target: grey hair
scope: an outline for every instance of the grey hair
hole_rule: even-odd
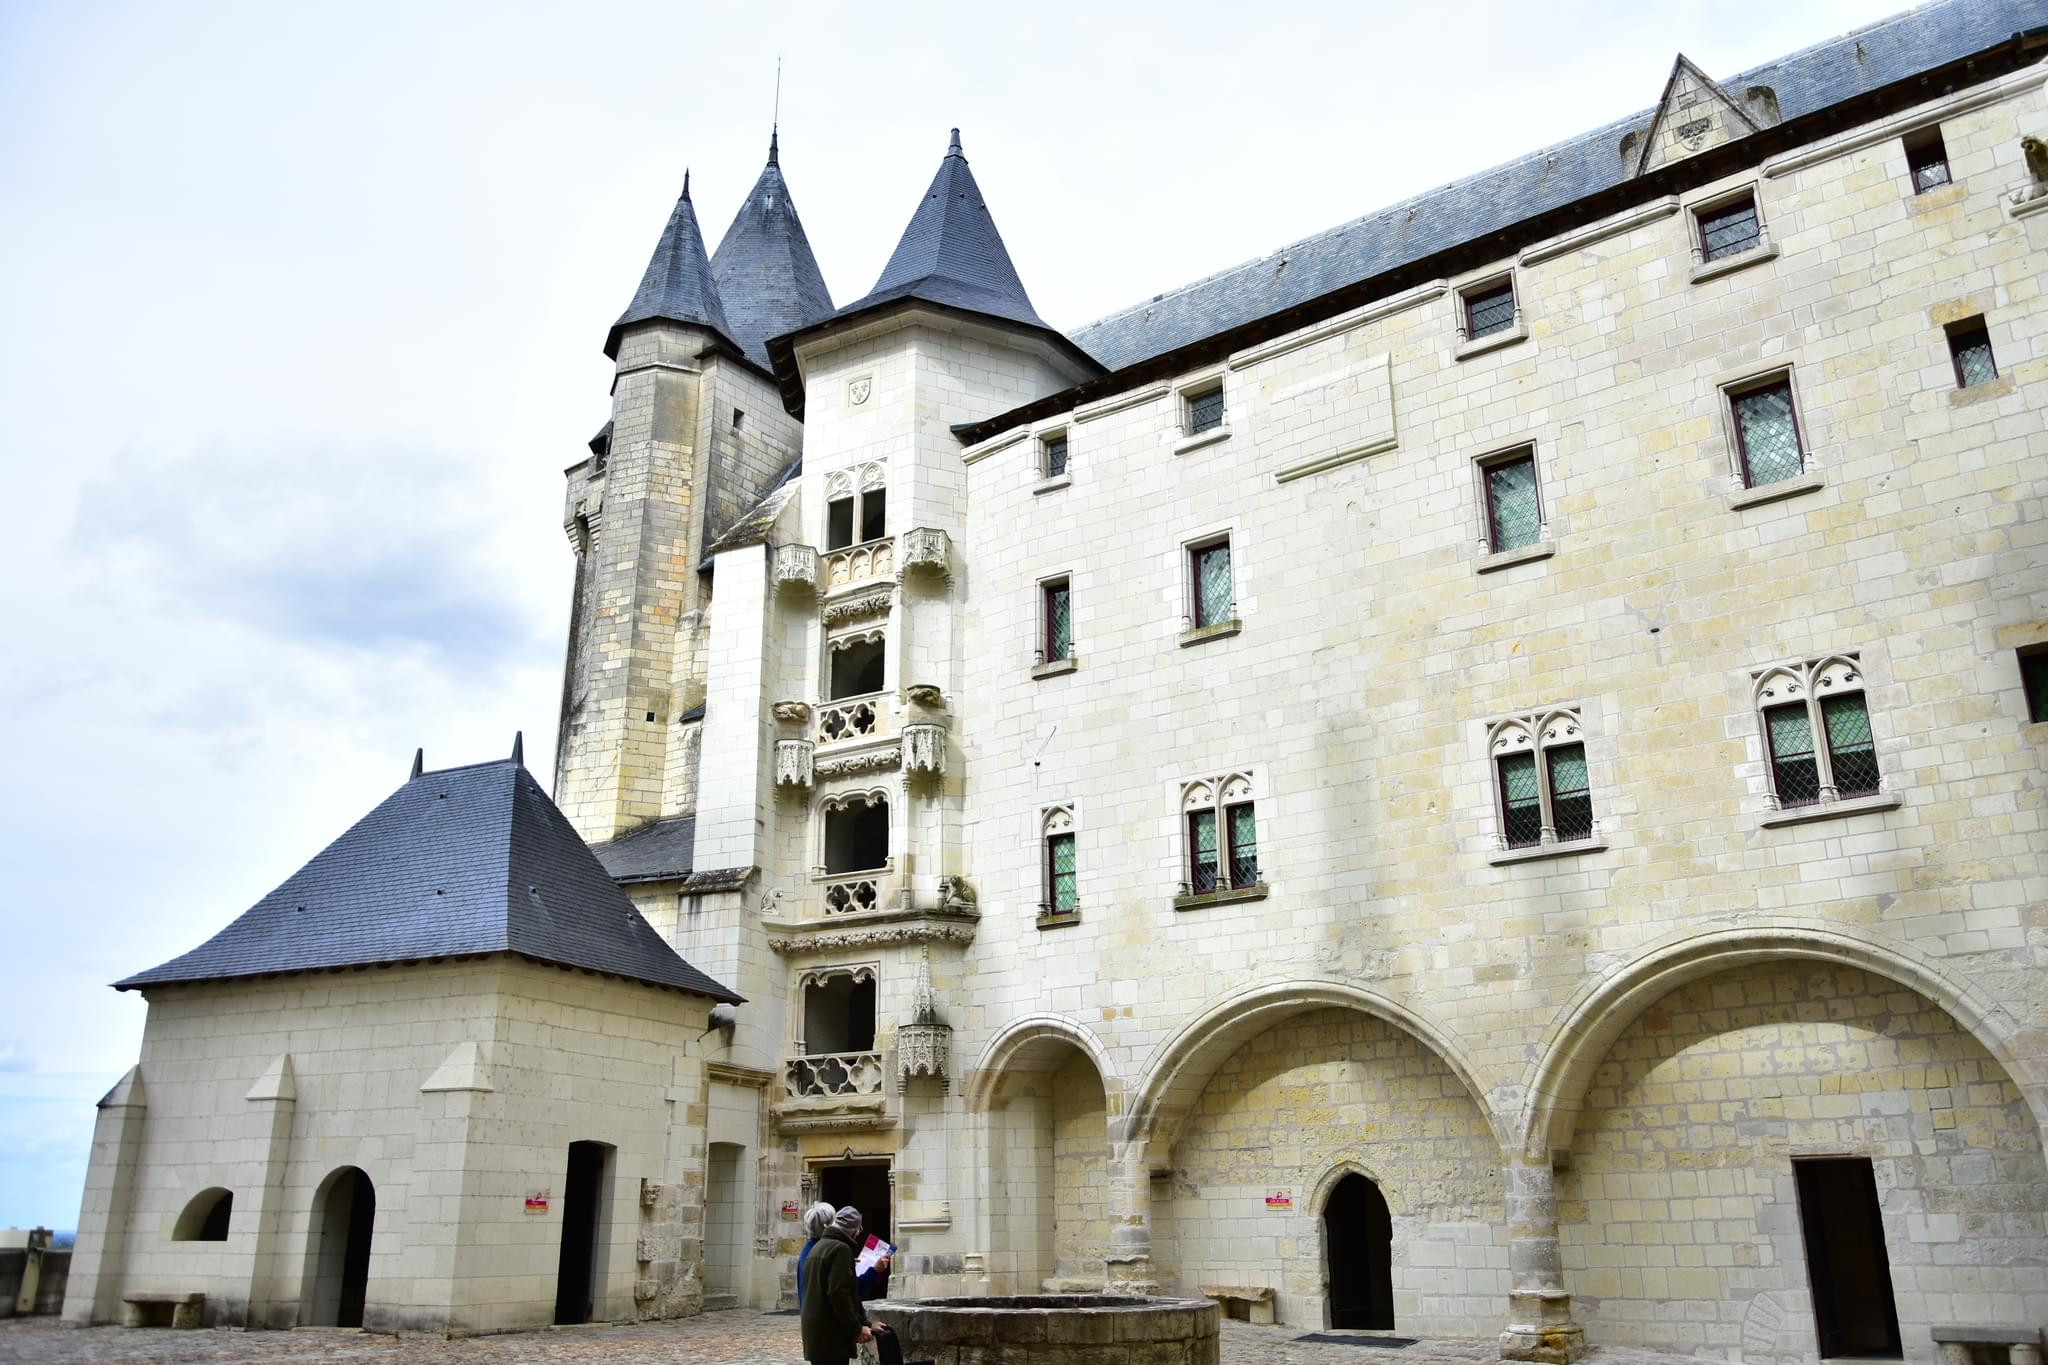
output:
[[[820,1237],[831,1223],[836,1213],[834,1206],[825,1202],[817,1202],[803,1216],[803,1226],[807,1235],[812,1238]]]

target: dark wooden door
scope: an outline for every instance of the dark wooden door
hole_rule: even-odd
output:
[[[1901,1357],[1901,1342],[1872,1162],[1862,1158],[1826,1158],[1794,1161],[1794,1171],[1816,1321],[1819,1354],[1823,1357]]]

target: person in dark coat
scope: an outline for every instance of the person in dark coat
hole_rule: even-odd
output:
[[[854,1266],[856,1251],[862,1240],[863,1219],[856,1207],[842,1208],[806,1259],[804,1300],[799,1317],[804,1358],[815,1365],[846,1365],[860,1344],[872,1339],[858,1296]]]
[[[797,1307],[801,1309],[804,1300],[806,1260],[836,1215],[836,1210],[828,1203],[820,1202],[813,1205],[804,1215],[803,1226],[807,1235],[807,1239],[798,1256],[795,1269]]]

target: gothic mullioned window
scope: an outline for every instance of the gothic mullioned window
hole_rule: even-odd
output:
[[[854,470],[835,471],[827,479],[826,550],[836,550],[878,539],[886,535],[886,491],[880,464],[869,463]]]
[[[1072,806],[1055,806],[1044,811],[1041,818],[1042,868],[1042,913],[1058,915],[1071,914],[1079,909],[1077,848],[1074,816]]]
[[[1493,765],[1499,817],[1499,844],[1509,850],[1591,841],[1595,831],[1587,758],[1579,712],[1567,708],[1498,720],[1489,730],[1488,747]]]
[[[1765,669],[1755,678],[1755,697],[1763,732],[1773,799],[1780,810],[1880,794],[1881,782],[1860,665],[1854,656],[1841,655]]]
[[[1246,890],[1258,887],[1262,881],[1257,842],[1255,803],[1250,775],[1238,773],[1215,779],[1200,779],[1183,786],[1181,803],[1185,825],[1187,893],[1199,896],[1230,890]]]

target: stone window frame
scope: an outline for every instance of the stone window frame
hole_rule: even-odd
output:
[[[885,469],[880,461],[866,461],[848,468],[832,471],[825,476],[823,487],[823,517],[817,542],[827,553],[868,544],[887,537],[887,482]],[[831,509],[834,503],[849,498],[852,503],[852,539],[845,545],[831,545]],[[871,493],[881,493],[883,498],[882,529],[875,535],[866,535],[867,497]]]
[[[1259,808],[1264,805],[1270,814],[1261,769],[1241,766],[1182,780],[1176,783],[1175,834],[1179,871],[1174,907],[1177,911],[1263,899],[1269,895],[1268,866],[1259,851]],[[1196,891],[1194,877],[1193,815],[1205,811],[1213,813],[1217,838],[1217,887],[1207,891]],[[1255,878],[1240,885],[1233,865],[1237,851],[1231,835],[1230,812],[1249,805],[1252,811]]]
[[[1546,495],[1542,456],[1535,439],[1524,439],[1486,450],[1473,457],[1471,462],[1477,520],[1475,573],[1486,574],[1515,565],[1550,558],[1557,550],[1553,522],[1550,512],[1550,500]],[[1494,468],[1526,457],[1530,460],[1536,480],[1539,531],[1537,540],[1528,545],[1505,550],[1495,550],[1492,520],[1492,493],[1488,474]]]
[[[1049,493],[1071,486],[1073,479],[1072,425],[1068,420],[1032,430],[1029,438],[1032,452],[1033,494]],[[1056,473],[1051,467],[1051,449],[1056,442],[1063,447],[1063,466]]]
[[[1990,334],[1989,320],[1982,312],[1944,324],[1943,330],[1945,344],[1948,351],[1956,391],[1961,392],[1973,389],[1984,389],[1996,384],[2003,375],[1997,364],[1997,353]],[[1963,353],[1971,344],[1982,344],[1992,368],[1990,377],[1971,383],[1963,368]]]
[[[1178,434],[1172,452],[1177,455],[1225,441],[1232,436],[1232,415],[1236,407],[1228,383],[1227,366],[1217,365],[1176,380],[1173,389],[1173,414]],[[1191,413],[1193,402],[1220,393],[1223,403],[1221,420],[1218,426],[1197,432],[1192,429]]]
[[[1782,660],[1749,670],[1750,721],[1754,728],[1764,807],[1757,819],[1758,827],[1769,828],[1892,809],[1901,805],[1897,775],[1880,722],[1881,712],[1873,703],[1871,683],[1858,652],[1849,651]],[[1853,694],[1862,696],[1877,776],[1876,792],[1842,798],[1834,778],[1832,748],[1821,707],[1825,698]],[[1780,706],[1804,704],[1813,746],[1819,797],[1813,802],[1786,806],[1780,798],[1766,713]]]
[[[1683,196],[1681,200],[1690,262],[1688,283],[1693,285],[1778,258],[1781,248],[1772,232],[1759,179],[1751,175],[1735,183],[1725,183]],[[1745,200],[1752,204],[1758,228],[1756,245],[1710,260],[1706,258],[1702,218]]]
[[[1059,676],[1076,671],[1080,661],[1075,638],[1077,634],[1073,617],[1075,572],[1062,568],[1039,576],[1034,583],[1032,610],[1034,637],[1032,679],[1041,679]],[[1064,657],[1050,657],[1050,636],[1049,594],[1056,586],[1064,586],[1068,592],[1069,632],[1068,650]]]
[[[1076,803],[1068,801],[1047,805],[1040,809],[1036,826],[1036,844],[1039,887],[1037,925],[1040,929],[1059,927],[1078,922],[1080,918],[1078,839],[1079,825]],[[1072,840],[1076,862],[1074,903],[1064,909],[1056,905],[1052,860],[1053,842],[1057,837]]]
[[[843,977],[857,984],[864,980],[874,983],[876,990],[876,1034],[871,1051],[879,1051],[881,1018],[880,999],[880,960],[858,962],[824,963],[790,967],[791,989],[789,998],[795,1007],[788,1011],[786,1047],[788,1056],[793,1058],[817,1055],[806,1051],[807,1013],[806,993],[810,987]]]
[[[859,699],[885,696],[891,690],[895,672],[889,648],[889,633],[886,621],[873,621],[820,633],[820,684],[817,694],[821,706],[832,706]],[[850,694],[844,697],[831,696],[834,654],[853,645],[869,642],[880,644],[883,664],[882,686],[874,691]]]
[[[1730,510],[1740,510],[1820,491],[1827,485],[1828,458],[1826,453],[1829,413],[1807,401],[1805,371],[1797,351],[1788,351],[1759,362],[1724,371],[1712,380],[1726,482],[1725,502]],[[1795,428],[1800,445],[1802,473],[1796,477],[1756,486],[1748,484],[1735,406],[1737,398],[1782,381],[1790,392]]]
[[[1453,282],[1450,292],[1453,303],[1455,332],[1457,340],[1453,353],[1454,360],[1460,361],[1526,340],[1529,335],[1524,299],[1517,268],[1511,264],[1491,267],[1464,280]],[[1514,306],[1512,320],[1507,327],[1476,338],[1470,334],[1471,303],[1476,296],[1497,291],[1504,284],[1510,292]]]
[[[1900,140],[1907,169],[1908,183],[1915,197],[1955,184],[1952,164],[1947,154],[1941,125],[1938,120],[1906,132]],[[1923,173],[1937,166],[1940,170],[1940,180],[1927,180]]]
[[[1234,524],[1208,530],[1182,539],[1176,558],[1181,629],[1178,643],[1184,647],[1237,635],[1242,630],[1244,593],[1243,564],[1240,542]],[[1220,545],[1227,546],[1230,556],[1232,599],[1229,616],[1206,624],[1199,622],[1197,570],[1197,554]]]
[[[900,783],[856,780],[846,788],[819,792],[814,799],[809,841],[811,857],[811,881],[818,883],[861,872],[872,872],[878,881],[885,881],[895,874],[905,832],[904,818],[907,813],[907,796]],[[855,804],[871,805],[878,798],[889,807],[889,827],[886,858],[879,868],[850,870],[844,873],[827,873],[827,816],[831,812]]]
[[[1591,814],[1587,835],[1563,841],[1558,837],[1553,773],[1549,756],[1551,750],[1580,746],[1587,771],[1589,810],[1593,809],[1591,797],[1599,789],[1594,766],[1594,747],[1586,730],[1584,706],[1574,704],[1554,706],[1495,718],[1485,724],[1487,785],[1491,797],[1493,832],[1489,862],[1496,866],[1602,851],[1608,846],[1606,821],[1600,814]],[[1500,759],[1522,751],[1536,754],[1541,834],[1535,844],[1511,845],[1506,832],[1506,798]]]

